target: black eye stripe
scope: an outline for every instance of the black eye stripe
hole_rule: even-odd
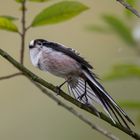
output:
[[[35,47],[33,45],[29,45],[29,48],[32,49]]]
[[[40,41],[36,43],[37,45],[42,46],[43,44],[43,42],[40,42]]]

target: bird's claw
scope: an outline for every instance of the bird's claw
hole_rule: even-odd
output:
[[[82,98],[87,95],[85,93],[79,96],[78,96],[77,100],[78,99],[82,100]]]
[[[61,95],[60,94],[61,87],[60,86],[56,86],[56,91],[57,95]]]
[[[86,103],[84,104],[89,105],[88,100],[86,93],[81,94],[83,95],[78,96],[78,98],[76,98],[82,100],[82,99],[85,95]]]

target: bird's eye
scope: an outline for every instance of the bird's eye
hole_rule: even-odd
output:
[[[37,45],[42,46],[42,42],[37,42]]]

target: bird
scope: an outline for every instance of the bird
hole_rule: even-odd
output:
[[[130,130],[131,130],[128,124],[129,122],[133,125],[135,125],[128,115],[125,112],[116,102],[109,94],[101,84],[100,84],[98,76],[93,72],[93,68],[91,64],[82,57],[80,55],[75,49],[69,48],[59,43],[54,42],[43,39],[33,39],[35,40],[31,40],[29,44],[29,48],[30,58],[33,65],[43,71],[48,72],[54,75],[62,78],[66,80],[63,83],[57,87],[60,88],[67,83],[68,90],[70,95],[77,100],[86,105],[89,105],[93,107],[93,109],[96,113],[98,112],[94,103],[101,105],[110,118],[111,120],[114,124],[118,123],[122,126],[124,126]]]

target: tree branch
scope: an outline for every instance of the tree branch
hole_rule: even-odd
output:
[[[22,4],[21,2],[22,6],[22,16],[21,20],[22,26],[22,31],[20,35],[21,35],[21,44],[20,57],[20,63],[23,64],[24,64],[24,58],[25,44],[25,39],[26,31],[26,27],[25,22],[26,24],[25,18],[26,20],[26,13],[25,15],[26,11],[26,0],[23,0]]]
[[[22,65],[19,63],[7,53],[1,49],[0,50],[0,55],[2,56],[12,64],[18,69],[22,72],[23,72],[24,75],[33,81],[36,82],[49,89],[56,93],[57,91],[57,87],[56,87],[50,83],[47,82],[30,71]],[[105,121],[109,123],[111,125],[117,128],[134,138],[138,140],[140,140],[140,135],[135,132],[128,129],[122,126],[118,123],[114,124],[110,119],[109,117],[108,117],[104,114],[100,112],[99,111],[100,118]],[[98,117],[96,113],[95,113],[91,107],[84,104],[83,104],[77,100],[73,98],[61,90],[60,91],[60,96],[62,97],[73,104],[82,109],[85,110],[90,113]]]
[[[37,83],[32,81],[33,84],[46,95],[56,102],[56,103],[64,108],[75,116],[77,117],[92,128],[93,129],[97,131],[108,138],[112,140],[118,140],[118,138],[105,130],[102,129],[91,122],[76,111],[76,110],[69,106],[65,104],[55,96],[53,94],[46,90],[47,89],[43,87]]]
[[[4,80],[12,78],[23,74],[21,72],[17,72],[19,73],[16,73],[4,76],[0,77],[0,80]]]
[[[121,4],[127,9],[137,16],[138,17],[140,18],[140,13],[130,5],[123,0],[115,0],[117,1]]]

